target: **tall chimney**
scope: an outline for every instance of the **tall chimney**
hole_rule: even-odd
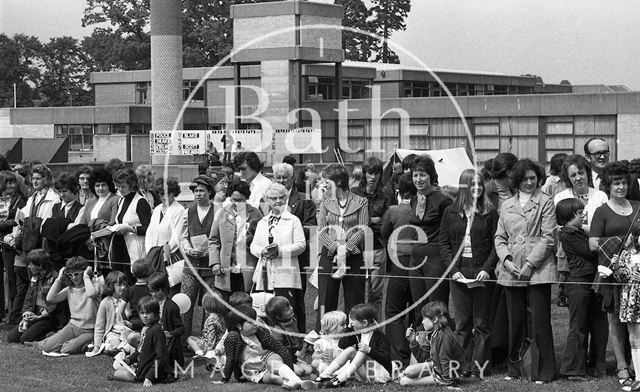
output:
[[[182,4],[181,0],[151,0],[150,6],[151,36],[151,87],[152,109],[152,129],[157,131],[172,130],[183,103],[182,88],[183,81],[182,68],[182,26],[181,22]],[[180,119],[176,129],[182,130],[182,119]],[[164,157],[157,157],[157,159],[164,161]]]

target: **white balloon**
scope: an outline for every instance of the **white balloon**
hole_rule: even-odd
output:
[[[189,297],[185,294],[183,293],[178,293],[172,297],[172,300],[178,305],[181,315],[185,313],[190,309],[191,305],[191,301]]]

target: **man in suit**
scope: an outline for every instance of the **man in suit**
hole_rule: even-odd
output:
[[[293,306],[297,317],[298,327],[300,332],[306,331],[306,320],[304,296],[306,285],[308,279],[307,275],[309,264],[309,226],[317,226],[315,203],[309,198],[307,198],[294,187],[294,169],[290,164],[284,163],[274,164],[272,168],[274,177],[274,181],[279,183],[285,187],[289,193],[287,204],[292,214],[299,218],[304,228],[307,245],[305,252],[298,256],[298,259],[301,273],[302,289],[303,295],[299,297]]]
[[[593,175],[593,187],[598,190],[605,191],[604,187],[601,181],[605,166],[610,162],[610,147],[606,141],[598,137],[592,137],[584,145],[584,151],[585,155],[590,162]],[[638,180],[634,180],[629,186],[629,190],[627,195],[627,199],[632,200],[640,200],[640,183]]]

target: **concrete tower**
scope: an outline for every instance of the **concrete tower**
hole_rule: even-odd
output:
[[[182,5],[181,0],[151,0],[150,6],[151,36],[151,86],[152,108],[152,129],[157,131],[173,129],[176,120],[183,103],[182,88],[183,81],[182,68],[182,25],[181,21]],[[164,157],[158,156],[153,158],[154,163],[164,163]],[[176,129],[182,130],[182,119],[180,119]]]

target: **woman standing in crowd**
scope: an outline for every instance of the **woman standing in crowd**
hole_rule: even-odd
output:
[[[559,193],[563,191],[567,187],[562,176],[563,169],[563,164],[566,158],[567,158],[567,154],[563,153],[559,153],[553,155],[550,162],[550,174],[547,178],[544,184],[541,188],[541,190],[549,195],[553,199]]]
[[[518,189],[514,196],[503,202],[495,238],[495,245],[499,260],[497,271],[498,284],[504,287],[509,327],[509,349],[510,359],[517,358],[523,342],[526,338],[531,339],[531,378],[537,383],[549,382],[555,378],[555,356],[551,323],[551,283],[555,281],[557,273],[553,249],[555,241],[556,220],[553,202],[550,197],[539,189],[539,184],[544,175],[542,168],[536,163],[528,159],[521,159],[513,167],[513,183]],[[507,381],[521,376],[519,369],[509,360]]]
[[[215,288],[221,291],[226,300],[232,293],[238,291],[250,291],[253,274],[257,261],[251,253],[249,248],[253,238],[257,224],[263,216],[260,210],[247,203],[251,193],[249,186],[245,181],[231,185],[227,192],[230,196],[231,203],[216,213],[209,240],[209,264],[215,277]]]
[[[337,309],[339,291],[341,283],[344,291],[345,313],[349,313],[350,309],[358,303],[363,303],[365,299],[365,286],[363,252],[366,248],[373,249],[373,243],[365,244],[365,228],[369,223],[368,204],[365,198],[356,195],[349,191],[349,176],[345,167],[338,164],[331,164],[324,170],[323,178],[329,182],[332,194],[331,198],[323,200],[319,206],[318,219],[319,242],[322,246],[318,269],[319,273],[318,280],[319,309],[329,312]],[[319,310],[317,324],[319,324],[322,311]]]
[[[162,202],[160,196],[156,193],[154,189],[155,181],[155,173],[150,165],[139,165],[135,171],[137,178],[139,190],[138,191],[143,198],[147,201],[152,209],[161,204]]]
[[[31,181],[34,189],[33,195],[27,200],[25,206],[20,210],[23,220],[18,223],[22,226],[27,218],[40,218],[40,220],[44,220],[52,216],[53,206],[61,201],[55,190],[50,187],[52,183],[51,171],[45,166],[41,164],[37,164],[32,167]],[[29,286],[29,280],[26,257],[27,253],[33,249],[37,248],[42,248],[42,238],[37,239],[37,243],[34,248],[30,249],[24,249],[25,241],[25,230],[22,228],[22,249],[18,251],[15,257],[14,270],[16,277],[16,296],[11,308],[10,320],[19,320],[21,316],[21,311],[27,290]],[[17,237],[18,230],[18,226],[14,226],[14,236]],[[40,226],[37,230],[39,236]]]
[[[452,205],[448,206],[443,215],[440,230],[440,248],[443,262],[446,266],[453,262],[451,289],[452,305],[456,314],[455,332],[465,351],[465,359],[462,369],[465,374],[480,378],[479,367],[485,369],[484,375],[488,375],[490,358],[491,308],[491,288],[482,283],[491,278],[498,260],[495,249],[493,238],[497,228],[498,213],[487,197],[482,180],[474,169],[466,169],[460,176],[458,196]],[[470,284],[460,281],[464,279],[476,280]]]
[[[144,238],[150,222],[152,210],[149,203],[140,195],[136,173],[130,168],[116,170],[113,177],[115,185],[122,199],[118,202],[118,211],[116,217],[116,225],[110,251],[111,260],[117,262],[114,268],[123,272],[131,278],[130,264],[145,256]]]
[[[438,280],[444,273],[447,268],[440,255],[439,237],[441,220],[445,209],[451,204],[452,200],[442,193],[438,187],[438,177],[433,160],[427,155],[422,155],[415,158],[412,168],[413,182],[417,190],[417,195],[411,199],[412,214],[410,223],[420,228],[418,242],[413,248],[411,257],[412,277],[410,281],[413,300],[422,304],[416,307],[417,320],[421,318],[420,310],[426,302],[425,294],[435,287]],[[428,301],[440,300],[447,305],[449,297],[449,286],[447,281],[443,281],[429,294]]]
[[[590,238],[590,246],[592,250],[599,251],[599,273],[602,267],[607,267],[611,264],[600,251],[600,247],[606,244],[607,238],[618,236],[624,238],[628,232],[638,213],[640,203],[630,201],[626,199],[631,179],[630,171],[627,164],[620,162],[606,164],[601,180],[610,200],[595,210],[591,223]],[[603,308],[607,313],[609,324],[609,335],[616,361],[616,372],[620,383],[630,384],[632,380],[630,371],[625,354],[625,347],[627,335],[626,330],[626,325],[620,322],[619,314],[620,310],[620,286],[604,284],[599,288],[602,295]],[[602,283],[611,283],[616,282],[613,277],[609,276]]]
[[[16,224],[16,212],[25,206],[25,198],[17,192],[17,185],[15,173],[7,170],[0,171],[0,241],[0,250],[2,258],[4,271],[7,277],[8,295],[9,304],[13,302],[17,294],[16,281],[16,276],[14,270],[14,262],[16,254],[15,248],[4,241],[5,237],[12,233],[13,229]],[[6,308],[4,273],[0,273],[0,320],[4,318]],[[20,315],[14,313],[14,317],[8,319],[7,323],[11,325],[19,324],[20,320]],[[10,305],[7,309],[12,309]]]
[[[87,201],[80,223],[88,225],[92,231],[101,230],[100,224],[102,223],[109,226],[115,224],[118,207],[119,196],[115,194],[116,190],[113,182],[111,173],[103,168],[98,168],[93,172],[90,182],[90,186],[94,191],[97,197]]]
[[[91,186],[93,172],[93,168],[87,165],[83,165],[76,171],[76,176],[79,186],[78,198],[78,202],[83,206],[87,205],[88,202],[92,200],[97,198]]]
[[[266,268],[266,280],[267,284],[264,290],[273,290],[275,295],[284,297],[293,305],[297,304],[302,293],[302,287],[298,257],[306,249],[306,242],[302,225],[299,219],[287,210],[287,190],[282,184],[274,183],[267,189],[265,194],[271,211],[258,222],[253,240],[250,246],[251,253],[257,258],[262,259],[264,264],[260,263],[254,281],[258,288],[264,283],[259,281],[263,279],[262,265]]]
[[[182,315],[186,330],[183,336],[183,340],[192,335],[192,325],[193,311],[198,302],[206,292],[207,288],[197,280],[196,275],[200,276],[210,288],[214,288],[214,279],[212,269],[209,269],[208,238],[215,217],[216,209],[211,201],[214,191],[215,184],[211,178],[205,175],[199,175],[192,180],[190,188],[194,195],[194,203],[181,216],[179,243],[182,251],[187,257],[190,264],[184,264],[181,292],[189,296],[192,305],[188,311]]]
[[[180,203],[176,201],[176,197],[180,194],[180,188],[177,178],[173,177],[169,177],[166,183],[167,191],[165,194],[165,186],[163,178],[157,178],[154,191],[162,199],[162,203],[158,205],[154,208],[146,234],[145,239],[145,248],[147,252],[154,247],[169,244],[170,251],[173,253],[179,250],[178,228],[180,227],[180,221],[184,208]]]

